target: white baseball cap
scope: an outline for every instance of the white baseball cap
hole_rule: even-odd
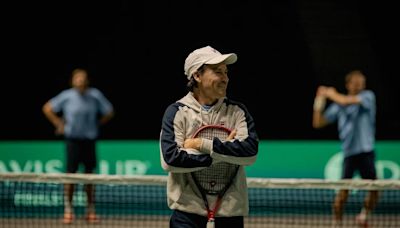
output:
[[[232,64],[236,62],[237,61],[237,57],[236,53],[222,54],[218,51],[210,46],[205,46],[207,47],[200,48],[195,50],[189,54],[185,61],[184,68],[184,72],[187,77],[189,81],[192,75],[192,74],[196,72],[203,64],[220,64],[218,63]]]

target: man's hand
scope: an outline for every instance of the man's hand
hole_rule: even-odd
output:
[[[189,149],[188,148],[199,150],[200,150],[202,142],[202,138],[189,138],[184,141],[183,148]],[[236,132],[238,132],[234,129],[235,130],[232,130],[228,137],[224,140],[228,141],[232,140],[236,136]]]
[[[232,130],[230,134],[226,139],[226,141],[230,141],[230,140],[234,139],[235,135],[236,137],[237,130],[235,129],[233,130]]]
[[[56,125],[55,128],[55,134],[58,135],[63,135],[64,133],[64,125],[65,125],[63,120],[58,121],[55,125]]]
[[[336,96],[338,92],[337,91],[334,87],[327,87],[326,92],[325,90],[325,94],[328,98],[332,99],[335,95]]]
[[[326,92],[329,87],[325,86],[319,86],[316,93],[316,96],[326,96]]]
[[[187,149],[188,148],[197,149],[195,150],[200,150],[201,145],[202,141],[202,139],[200,138],[189,138],[184,141],[184,143],[183,147]]]
[[[316,98],[315,96],[313,107],[314,111],[316,111],[320,112],[325,108],[326,102],[327,90],[328,92],[329,87],[323,86],[319,86],[316,93]]]

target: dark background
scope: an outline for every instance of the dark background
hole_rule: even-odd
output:
[[[109,124],[103,127],[101,138],[106,139],[158,139],[163,112],[168,105],[186,94],[186,78],[183,72],[183,64],[186,57],[193,49],[209,45],[224,53],[233,52],[238,53],[238,62],[230,66],[230,82],[228,96],[244,103],[253,115],[261,139],[337,139],[336,126],[332,125],[324,130],[315,130],[311,128],[312,105],[316,88],[320,84],[335,86],[340,92],[344,92],[344,74],[353,69],[361,69],[367,75],[367,86],[375,92],[377,97],[377,139],[400,139],[400,101],[398,63],[399,40],[397,33],[399,15],[394,4],[383,1],[329,1],[325,0],[313,1],[300,0],[286,1],[269,1],[82,1],[18,2],[2,6],[1,22],[2,38],[1,119],[0,140],[16,140],[59,139],[53,134],[54,129],[41,112],[42,105],[49,99],[68,87],[69,74],[76,67],[84,67],[89,70],[93,86],[99,88],[115,106],[116,116]]]

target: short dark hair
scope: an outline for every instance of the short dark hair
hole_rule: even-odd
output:
[[[350,71],[350,72],[346,74],[345,79],[345,83],[348,83],[351,79],[352,78],[355,76],[361,76],[365,78],[365,76],[361,70],[354,70]]]
[[[194,88],[197,87],[198,83],[197,82],[194,78],[193,75],[192,75],[189,80],[186,86],[188,91],[193,92]],[[206,65],[202,64],[204,65],[200,66],[198,70],[196,71],[201,74],[203,73],[205,68],[203,67]]]
[[[84,73],[88,74],[88,71],[86,69],[80,68],[76,68],[72,71],[71,76],[72,76],[80,72],[84,72]]]

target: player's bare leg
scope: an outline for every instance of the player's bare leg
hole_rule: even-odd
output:
[[[368,223],[367,220],[369,215],[375,206],[377,202],[378,198],[378,191],[369,191],[369,192],[366,197],[364,203],[364,205],[361,211],[356,217],[356,222],[359,227],[367,228],[368,227]]]
[[[343,215],[343,209],[348,197],[348,190],[340,190],[337,194],[334,201],[333,208],[333,223],[334,227],[340,227],[342,223]]]
[[[85,184],[85,189],[87,196],[87,202],[86,215],[86,219],[88,223],[98,223],[99,221],[99,217],[96,215],[94,201],[94,193],[95,195],[94,189],[94,185],[92,184],[87,184],[86,186]]]
[[[73,222],[74,218],[73,208],[72,203],[73,199],[74,185],[72,184],[65,184],[64,187],[64,212],[63,223],[66,224],[70,224]]]

